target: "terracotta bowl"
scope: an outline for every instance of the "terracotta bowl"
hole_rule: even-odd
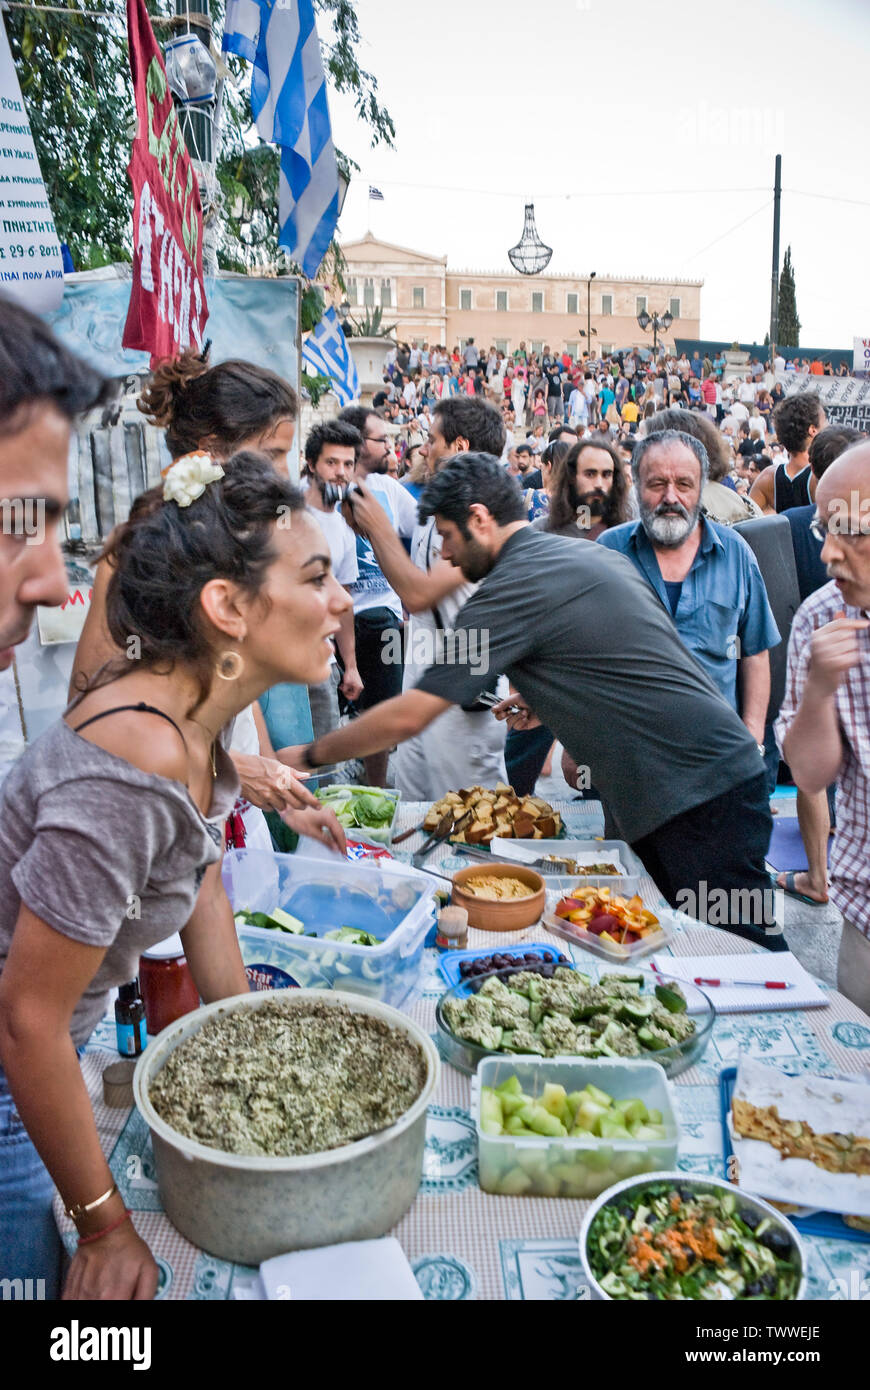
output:
[[[539,920],[545,908],[545,886],[542,876],[530,868],[514,863],[494,863],[490,865],[480,863],[457,871],[453,876],[452,903],[467,910],[469,926],[484,931],[517,931],[525,929]],[[479,898],[467,892],[465,886],[471,880],[484,876],[492,876],[518,879],[534,890],[531,896],[518,899],[490,900]]]

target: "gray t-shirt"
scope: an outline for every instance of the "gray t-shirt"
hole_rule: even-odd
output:
[[[716,797],[764,771],[753,737],[682,643],[669,614],[630,562],[592,542],[539,533],[527,525],[508,538],[492,570],[459,614],[455,628],[479,634],[467,647],[474,663],[432,666],[418,683],[418,688],[456,703],[468,703],[489,685],[493,673],[505,672],[536,714],[580,765],[587,767],[624,840],[632,844],[681,813]],[[488,667],[484,665],[484,635],[488,642]]]
[[[3,783],[0,807],[5,842],[0,868],[0,971],[5,963],[22,902],[54,930],[84,944],[106,948],[106,955],[74,1010],[70,1030],[75,1045],[82,1046],[105,1011],[108,990],[136,978],[140,953],[181,929],[189,919],[205,869],[220,858],[223,825],[240,787],[233,763],[219,742],[215,755],[216,776],[208,818],[201,814],[182,783],[145,772],[79,735],[60,719],[27,749]]]

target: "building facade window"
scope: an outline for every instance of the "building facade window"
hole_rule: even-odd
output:
[[[612,294],[602,294],[601,299],[601,316],[612,316],[613,312],[613,298]]]
[[[577,315],[579,311],[579,295],[576,293],[567,293],[567,308],[566,310],[569,315]]]
[[[388,308],[392,306],[392,291],[391,280],[381,280],[380,299],[382,308]]]
[[[636,297],[636,308],[635,313],[638,315],[647,312],[648,299],[645,295]]]
[[[681,319],[681,299],[678,297],[671,297],[669,303],[669,311],[673,319]]]
[[[579,357],[579,344],[576,342],[568,342],[566,345],[566,351],[573,361]]]
[[[531,311],[534,313],[542,313],[544,310],[544,295],[542,291],[532,293]]]
[[[614,344],[602,344],[600,350],[602,354],[606,356],[612,354],[615,350]]]
[[[346,281],[346,286],[348,302],[354,306],[358,304],[358,284],[356,278],[351,278]]]
[[[412,294],[412,303],[414,309],[423,309],[425,306],[425,291],[424,287],[413,287]]]
[[[537,341],[531,341],[530,350],[532,354],[540,357],[543,351],[543,343],[542,339]]]
[[[472,308],[472,289],[460,289],[460,300],[459,307],[461,311],[470,311]]]
[[[508,291],[504,290],[498,290],[496,293],[496,310],[499,312],[508,312]]]
[[[372,279],[366,278],[364,282],[363,297],[363,303],[365,307],[374,307],[375,302],[374,283]]]
[[[497,352],[507,355],[509,348],[508,340],[501,339],[497,339],[494,345]]]

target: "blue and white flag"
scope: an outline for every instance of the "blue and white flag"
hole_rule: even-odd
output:
[[[251,92],[252,111],[261,137],[280,146],[279,241],[308,277],[313,278],[332,239],[339,216],[339,181],[328,108],[326,83],[312,0],[228,0],[222,51],[237,54],[253,64]]]
[[[370,185],[369,188],[369,200],[384,201],[384,194],[377,188]]]
[[[341,328],[334,309],[330,306],[302,347],[302,359],[306,367],[331,378],[334,391],[343,407],[360,398],[360,389],[357,369],[350,352],[347,340]]]

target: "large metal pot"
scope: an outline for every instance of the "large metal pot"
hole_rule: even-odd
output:
[[[381,1236],[397,1222],[415,1199],[421,1179],[427,1107],[437,1086],[440,1063],[432,1041],[414,1022],[388,1005],[361,997],[301,989],[293,992],[293,1001],[311,1001],[371,1015],[407,1033],[422,1049],[428,1066],[424,1088],[409,1110],[390,1128],[340,1148],[305,1156],[271,1158],[224,1153],[178,1134],[158,1116],[149,1099],[150,1084],[176,1047],[218,1014],[243,1008],[257,1008],[273,998],[288,999],[285,991],[268,991],[236,996],[201,1008],[172,1024],[152,1041],[137,1063],[133,1084],[136,1105],[150,1127],[160,1198],[166,1214],[183,1236],[213,1255],[250,1266],[291,1250]]]

